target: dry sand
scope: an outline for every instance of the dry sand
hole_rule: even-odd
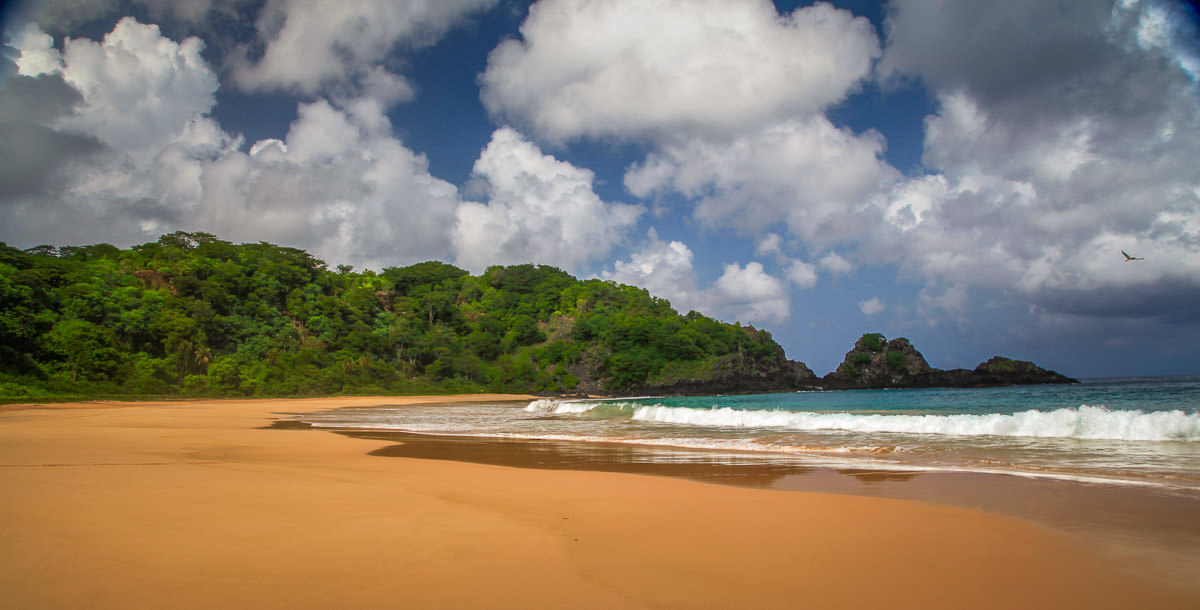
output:
[[[316,431],[264,429],[279,414],[348,406],[497,398],[472,396],[261,401],[213,401],[0,407],[0,608],[140,608],[509,607],[914,608],[1200,608],[1196,594],[1157,586],[1090,554],[1069,537],[1040,526],[988,513],[902,500],[729,487],[679,479],[618,473],[534,470],[436,460],[383,458],[366,454],[388,443]]]

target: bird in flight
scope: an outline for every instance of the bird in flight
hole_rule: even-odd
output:
[[[1134,257],[1130,255],[1123,250],[1121,252],[1125,258],[1125,262],[1135,261],[1140,260],[1144,260],[1144,257]]]

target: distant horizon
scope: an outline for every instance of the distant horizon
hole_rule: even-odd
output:
[[[1200,13],[1185,0],[1098,0],[1083,2],[948,3],[932,0],[712,0],[703,4],[645,0],[446,0],[434,3],[359,2],[339,5],[265,0],[91,0],[79,3],[19,0],[0,5],[0,127],[0,240],[13,245],[107,243],[123,248],[178,230],[207,232],[237,243],[262,241],[306,250],[330,264],[375,269],[437,259],[479,273],[485,265],[531,263],[645,288],[677,308],[769,330],[790,356],[817,370],[833,370],[864,328],[908,338],[943,369],[970,368],[993,354],[1017,358],[1072,377],[1197,374],[1200,366],[1200,134]]]

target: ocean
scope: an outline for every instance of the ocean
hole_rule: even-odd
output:
[[[598,399],[539,399],[532,402],[348,408],[296,416],[313,427],[360,433],[402,433],[478,439],[517,439],[550,441],[582,448],[624,446],[639,448],[633,460],[711,464],[726,469],[742,464],[905,472],[980,472],[1192,491],[1200,489],[1200,376],[1090,379],[1078,385],[1047,385],[992,388],[825,391],[745,395]]]

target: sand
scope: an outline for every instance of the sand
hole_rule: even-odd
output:
[[[621,473],[526,469],[456,461],[370,456],[387,442],[309,430],[265,429],[280,414],[347,406],[499,398],[469,397],[355,398],[276,401],[209,401],[0,407],[0,608],[314,608],[323,607],[824,608],[1012,608],[1017,607],[1196,608],[1200,600],[1193,592],[1164,587],[1090,553],[1072,538],[1039,525],[989,513],[907,500],[724,486],[682,479]]]

